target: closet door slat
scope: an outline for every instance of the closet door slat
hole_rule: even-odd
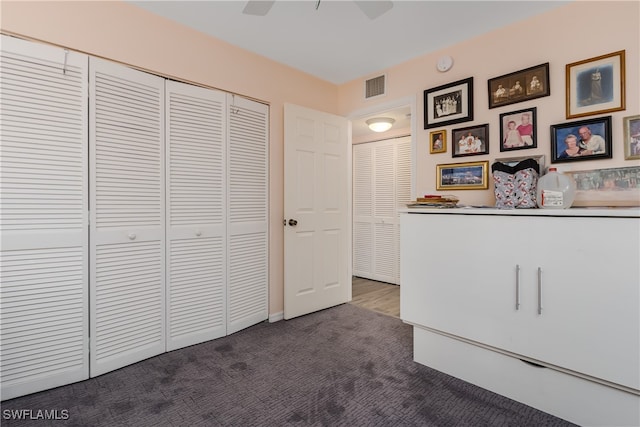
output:
[[[225,116],[226,95],[221,92],[176,82],[168,81],[166,85],[167,137],[167,258],[167,351],[217,338],[226,335],[226,221],[225,204],[226,190],[225,137],[226,133]]]
[[[89,377],[88,334],[88,283],[87,116],[87,90],[88,56],[3,36],[0,64],[0,146],[2,154],[0,162],[0,229],[2,240],[0,255],[0,344],[2,351],[0,362],[2,399],[8,399],[85,379]]]
[[[91,193],[91,284],[90,288],[91,314],[91,376],[96,376],[161,353],[165,351],[165,250],[164,79],[96,58],[90,58],[89,84],[91,95],[89,114],[90,121]]]
[[[269,127],[268,106],[249,100],[228,95],[227,119],[228,123],[227,159],[228,223],[228,257],[227,334],[232,333],[264,320],[268,317],[268,214],[269,210],[268,201],[269,188],[268,169],[268,143]]]

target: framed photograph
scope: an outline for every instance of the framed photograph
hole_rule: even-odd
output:
[[[602,169],[577,171],[566,171],[563,173],[572,175],[576,183],[576,192],[575,199],[572,206],[596,207],[636,207],[640,206],[640,188],[638,184],[640,181],[640,166],[635,166],[631,167],[626,167]]]
[[[531,108],[500,114],[500,152],[532,148],[537,148],[536,119],[536,106]]]
[[[424,129],[453,124],[473,120],[473,77],[429,89],[424,91]]]
[[[459,157],[484,154],[489,154],[489,125],[487,124],[472,126],[452,130],[452,157]]]
[[[611,121],[611,116],[585,120],[554,125],[550,126],[551,132],[551,163],[567,162],[585,160],[590,160],[602,158],[612,158]]]
[[[566,65],[566,118],[568,119],[623,110],[625,109],[625,51],[623,50]]]
[[[447,149],[446,138],[446,130],[439,130],[430,132],[429,141],[430,142],[429,149],[430,154],[445,153]]]
[[[640,115],[636,115],[623,118],[625,154],[625,160],[640,159]]]
[[[441,164],[436,166],[436,190],[459,190],[488,189],[488,177],[489,161],[480,161],[478,162],[471,162],[451,164]]]
[[[494,78],[488,80],[488,101],[489,109],[516,103],[550,95],[549,63],[545,63],[539,65]]]

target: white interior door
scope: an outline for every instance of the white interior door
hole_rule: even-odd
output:
[[[90,62],[90,139],[91,189],[90,206],[91,214],[90,237],[91,374],[95,376],[161,353],[165,351],[165,266],[164,117],[164,79],[117,64],[91,57]]]
[[[285,159],[285,259],[284,318],[288,319],[343,303],[351,300],[351,147],[349,123],[345,118],[286,103],[284,113],[285,131],[284,139]]]

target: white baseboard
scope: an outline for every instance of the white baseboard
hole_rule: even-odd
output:
[[[268,319],[269,323],[273,323],[284,319],[284,314],[282,311],[276,313],[270,314]]]

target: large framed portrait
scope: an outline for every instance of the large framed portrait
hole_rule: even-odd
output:
[[[549,63],[546,63],[497,77],[488,80],[488,101],[489,109],[525,101],[550,95],[549,70]]]
[[[460,157],[484,154],[489,154],[489,124],[482,124],[463,128],[453,129],[452,132],[452,157]]]
[[[606,158],[612,158],[611,115],[606,117],[590,119],[554,125],[550,126],[551,132],[551,163],[568,162]]]
[[[616,52],[572,63],[566,65],[566,115],[567,119],[624,110],[625,106],[625,50]]]
[[[424,129],[464,122],[473,120],[473,77],[432,88],[424,91]]]
[[[480,161],[478,162],[471,162],[451,164],[440,164],[436,166],[436,190],[463,190],[488,189],[488,177],[489,161]]]
[[[625,154],[625,160],[640,159],[640,115],[636,115],[623,118]]]
[[[537,107],[532,107],[526,109],[500,114],[500,152],[532,148],[537,148],[536,117]]]

